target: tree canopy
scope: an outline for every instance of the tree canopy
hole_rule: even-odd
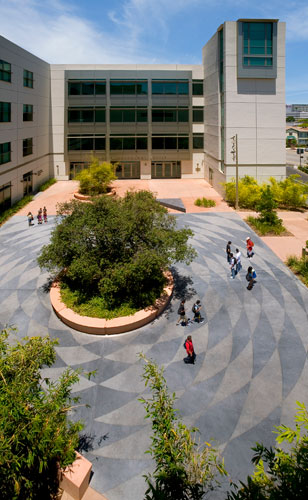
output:
[[[8,340],[9,330],[3,330],[0,334],[0,498],[14,500],[47,500],[56,498],[59,485],[59,467],[65,467],[75,460],[75,450],[78,445],[78,433],[83,428],[80,422],[73,423],[67,419],[67,415],[76,399],[71,397],[71,386],[79,380],[78,373],[69,369],[65,370],[58,380],[54,382],[42,378],[40,370],[43,366],[50,366],[54,363],[56,356],[54,347],[58,342],[47,337],[30,337],[11,346]]]
[[[176,218],[168,214],[167,210],[156,201],[152,193],[145,191],[127,193],[124,198],[101,197],[90,203],[82,203],[75,201],[61,205],[58,214],[58,223],[52,234],[50,243],[42,249],[38,261],[40,266],[54,273],[62,271],[61,280],[73,290],[77,290],[86,297],[101,296],[110,309],[125,303],[138,308],[152,304],[160,294],[165,283],[164,271],[173,263],[180,261],[190,263],[196,254],[195,250],[188,243],[188,239],[194,234],[188,228],[176,229]]]

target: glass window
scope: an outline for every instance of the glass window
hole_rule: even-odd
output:
[[[123,122],[135,122],[135,110],[133,109],[125,109],[127,110],[123,110]]]
[[[98,95],[105,95],[106,93],[106,82],[95,82],[95,94]]]
[[[29,105],[25,104],[23,106],[23,121],[33,121],[33,105]]]
[[[96,110],[95,108],[95,122],[101,123],[105,123],[106,119],[106,113],[105,109],[101,108],[97,108]]]
[[[204,139],[204,138],[203,134],[193,134],[193,149],[203,149]]]
[[[137,95],[147,95],[148,93],[148,82],[146,81],[142,82],[137,82],[136,85],[136,91]]]
[[[171,81],[163,81],[159,82],[153,81],[152,84],[152,94],[173,95],[188,95],[189,91],[189,88],[188,81],[183,82]]]
[[[11,143],[9,142],[5,143],[0,144],[0,164],[2,164],[7,163],[11,161]]]
[[[7,82],[11,82],[11,64],[1,59],[0,60],[0,80]]]
[[[192,95],[195,96],[203,96],[203,80],[193,80],[192,85]]]
[[[79,137],[77,138],[68,138],[68,149],[69,151],[74,150],[80,150],[80,139]]]
[[[70,109],[69,107],[68,112],[68,122],[70,123],[79,122],[81,121],[80,114],[80,110],[78,109]]]
[[[272,23],[254,22],[243,22],[243,52],[244,56],[256,56],[254,57],[243,57],[243,66],[272,66],[272,52],[273,44],[272,40],[273,36],[273,27]],[[261,56],[268,56],[266,57],[259,57]]]
[[[164,94],[169,95],[176,95],[177,93],[177,83],[175,82],[165,82],[164,85]]]
[[[178,122],[188,122],[189,120],[189,113],[188,109],[178,109]]]
[[[93,150],[93,137],[88,137],[86,138],[81,138],[81,150],[84,150],[89,151]]]
[[[183,136],[185,137],[178,137],[178,149],[181,150],[188,150],[189,148],[189,140],[188,136]]]
[[[164,94],[164,83],[162,82],[152,82],[152,94]]]
[[[189,93],[189,87],[188,82],[178,82],[177,85],[177,93],[180,95],[188,95]]]
[[[110,109],[110,122],[122,122],[122,110],[118,109]]]
[[[123,149],[126,150],[134,150],[135,148],[135,138],[133,137],[124,137],[123,140]]]
[[[152,122],[163,122],[164,120],[164,113],[162,109],[152,109]]]
[[[110,94],[113,95],[121,95],[122,93],[122,83],[120,82],[110,81]]]
[[[82,82],[81,87],[81,94],[84,95],[94,95],[94,82]]]
[[[170,110],[172,109],[167,109],[165,110],[164,111],[164,121],[167,122],[177,122],[177,113],[176,109]]]
[[[162,137],[152,137],[152,149],[164,149],[164,138]]]
[[[110,140],[110,150],[122,150],[122,138],[117,138],[111,137]]]
[[[23,140],[23,156],[27,156],[33,154],[33,140],[32,138],[28,138]]]
[[[71,95],[81,95],[81,82],[70,82],[69,80],[68,85],[68,94]]]
[[[24,87],[33,88],[33,81],[34,83],[33,76],[33,72],[29,71],[24,69],[23,75],[24,75],[23,79],[23,83]]]
[[[11,103],[4,102],[0,102],[0,122],[10,122],[11,120]]]
[[[135,83],[133,82],[123,82],[122,85],[122,94],[125,95],[135,95]]]
[[[110,84],[110,94],[113,95],[142,95],[147,94],[147,82],[145,81],[112,81],[111,79]]]
[[[93,123],[94,119],[94,110],[92,109],[85,109],[81,110],[81,122],[86,123]]]
[[[0,212],[2,212],[11,206],[11,183],[10,183],[0,186]]]
[[[105,138],[101,138],[102,137],[98,138],[95,138],[94,140],[95,144],[95,148],[93,149],[98,150],[105,150]]]
[[[199,107],[193,107],[193,123],[203,123],[204,121],[203,108]]]
[[[175,137],[165,137],[165,149],[177,149],[177,138]]]
[[[147,148],[147,137],[137,137],[137,141],[136,139],[137,145],[137,150],[146,150]]]
[[[147,122],[147,109],[138,109],[137,112],[137,122]]]

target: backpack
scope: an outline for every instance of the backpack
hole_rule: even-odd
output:
[[[183,346],[186,351],[186,346],[187,338],[184,342]]]
[[[184,308],[183,307],[181,304],[178,309],[178,315],[182,315],[183,313]]]
[[[192,312],[195,313],[197,312],[198,308],[197,304],[194,304],[192,307]]]

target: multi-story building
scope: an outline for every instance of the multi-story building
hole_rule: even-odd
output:
[[[290,105],[286,105],[286,117],[293,117],[296,121],[300,119],[307,119],[308,117],[308,104],[292,104]]]
[[[284,84],[285,52],[285,24],[274,20],[258,20],[242,19],[235,22],[225,22],[204,47],[202,65],[49,65],[0,36],[0,205],[14,200],[33,189],[50,175],[63,179],[75,178],[76,173],[88,165],[92,154],[103,160],[113,162],[118,178],[206,178],[218,190],[222,189],[221,183],[235,176],[235,161],[231,153],[233,137],[237,134],[239,175],[251,175],[262,181],[273,175],[278,179],[285,177],[285,93]]]

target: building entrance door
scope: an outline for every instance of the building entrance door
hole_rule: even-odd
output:
[[[83,169],[88,168],[89,164],[90,163],[84,162],[71,162],[70,165],[70,172],[69,176],[70,180],[74,179],[76,175],[82,171]]]
[[[25,196],[31,194],[33,190],[33,173],[32,171],[23,175],[23,195]]]
[[[181,178],[181,162],[179,161],[165,161],[163,162],[152,162],[151,167],[151,178],[155,179],[164,178]]]
[[[115,174],[116,175],[118,179],[140,179],[140,162],[120,162],[115,164]]]

